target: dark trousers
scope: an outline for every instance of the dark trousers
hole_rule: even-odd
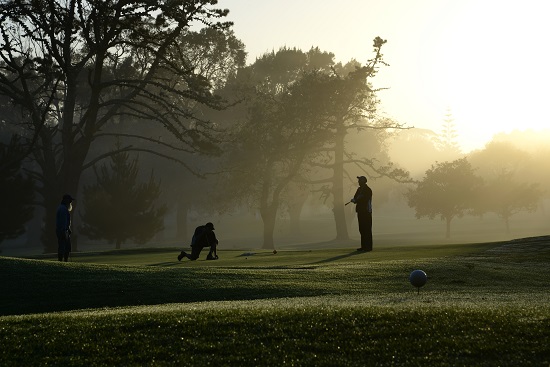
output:
[[[372,227],[372,213],[366,212],[358,212],[357,215],[359,227],[359,231],[361,235],[361,249],[368,251],[372,251],[373,246]]]
[[[68,236],[63,232],[59,232],[58,234],[57,232],[58,248],[58,260],[67,262],[71,248],[70,236]]]
[[[216,245],[209,246],[207,245],[204,246],[200,245],[194,245],[196,246],[191,246],[191,254],[187,257],[191,260],[195,260],[198,259],[203,248],[210,248],[210,252],[208,253],[212,253],[215,252],[216,248]]]

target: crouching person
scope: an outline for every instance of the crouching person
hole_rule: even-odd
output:
[[[185,257],[190,260],[194,260],[198,259],[201,252],[203,248],[209,247],[210,250],[207,256],[206,260],[214,260],[218,259],[217,253],[217,249],[218,241],[214,232],[214,227],[213,223],[209,222],[204,225],[196,227],[192,240],[191,247],[191,254],[187,254],[186,252],[182,251],[178,256],[178,260],[181,261]]]

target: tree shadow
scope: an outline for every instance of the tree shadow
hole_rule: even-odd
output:
[[[366,252],[354,250],[355,251],[350,252],[350,253],[337,256],[322,260],[311,263],[309,264],[320,264],[332,262],[343,259],[348,258],[354,256],[360,255],[368,253],[369,252]]]
[[[170,261],[168,262],[163,262],[159,263],[147,264],[146,266],[164,267],[171,267],[176,265],[182,262],[174,261]]]

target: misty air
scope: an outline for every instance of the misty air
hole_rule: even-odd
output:
[[[544,4],[529,0],[519,8],[510,3],[486,2],[349,0],[337,4],[309,1],[146,1],[26,1],[0,0],[0,184],[3,201],[0,211],[0,325],[0,365],[163,365],[342,365],[495,365],[547,365],[550,358],[550,144],[550,123],[545,109],[548,92],[540,87],[550,81],[543,45],[549,30]]]

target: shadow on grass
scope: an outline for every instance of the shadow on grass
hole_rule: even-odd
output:
[[[343,259],[348,258],[354,256],[366,254],[368,252],[364,252],[355,250],[351,252],[350,253],[337,256],[318,261],[309,264],[320,264],[332,262]]]
[[[167,262],[163,262],[159,263],[149,264],[146,266],[161,267],[172,267],[176,265],[181,262],[174,261],[171,261]]]
[[[286,269],[275,283],[272,278],[274,274],[260,274],[253,272],[229,272],[206,271],[202,268],[188,268],[183,272],[175,266],[177,261],[157,263],[163,271],[156,271],[152,268],[118,266],[18,259],[0,257],[0,293],[2,297],[0,304],[0,316],[55,312],[84,309],[154,305],[169,303],[181,303],[264,299],[316,296],[326,293],[325,287],[320,288],[309,282],[297,282],[296,279],[304,279],[303,269]]]

